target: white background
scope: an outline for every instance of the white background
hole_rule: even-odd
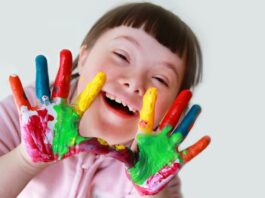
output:
[[[176,1],[162,0],[160,1],[151,1],[159,4],[172,11],[183,19],[196,33],[201,43],[204,56],[204,75],[203,82],[194,94],[193,103],[198,103],[202,106],[203,111],[192,131],[182,147],[191,144],[206,133],[212,137],[212,142],[208,149],[184,168],[180,174],[182,181],[182,188],[185,198],[217,198],[230,197],[234,198],[265,197],[265,172],[264,147],[265,132],[263,123],[265,119],[264,115],[265,109],[264,103],[265,99],[264,89],[265,59],[264,53],[265,39],[265,6],[262,0],[224,0],[220,1],[208,0],[180,0]],[[24,85],[34,82],[35,76],[35,70],[34,59],[36,55],[42,53],[46,55],[49,61],[50,79],[54,79],[57,68],[59,51],[63,48],[69,48],[76,56],[82,40],[91,25],[107,10],[126,1],[107,1],[100,0],[96,1],[80,0],[72,1],[60,0],[54,1],[50,0],[42,1],[30,0],[18,1],[10,0],[0,2],[0,81],[1,87],[0,100],[9,94],[8,76],[12,73],[16,73],[20,75]]]

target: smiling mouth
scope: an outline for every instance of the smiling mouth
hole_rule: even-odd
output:
[[[124,103],[120,100],[111,96],[105,92],[102,92],[102,94],[104,101],[109,109],[116,114],[124,118],[128,117],[129,118],[134,117],[139,115],[138,111],[137,111],[133,109],[129,106]]]

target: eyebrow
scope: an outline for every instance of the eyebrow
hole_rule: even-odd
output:
[[[121,38],[126,40],[136,45],[136,46],[140,47],[140,45],[138,41],[133,38],[129,36],[117,36],[119,37],[115,37],[114,40],[119,39]]]

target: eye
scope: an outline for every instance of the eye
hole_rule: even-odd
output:
[[[123,54],[119,52],[114,52],[116,51],[112,52],[119,58],[127,62],[129,62],[129,59]]]
[[[166,82],[167,81],[160,77],[155,77],[157,76],[153,77],[153,79],[157,80],[157,81],[167,87],[169,87],[168,83]]]

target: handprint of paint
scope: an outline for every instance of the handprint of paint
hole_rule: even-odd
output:
[[[81,137],[78,132],[78,124],[83,114],[99,93],[105,81],[106,77],[104,73],[99,72],[93,80],[86,87],[77,98],[73,105],[67,104],[67,98],[69,93],[72,67],[72,56],[70,50],[63,50],[60,55],[60,67],[58,71],[51,97],[50,96],[49,82],[47,65],[47,61],[45,57],[41,55],[36,57],[36,94],[41,104],[35,108],[31,106],[24,92],[21,82],[17,76],[10,76],[10,83],[20,117],[20,121],[22,137],[22,142],[25,144],[27,151],[33,162],[48,162],[63,159],[83,151],[90,152],[97,154],[107,154],[126,163],[129,167],[134,161],[134,156],[130,149],[119,145],[110,146],[107,142],[99,138]]]
[[[159,126],[159,131],[155,132],[152,132],[154,120],[154,109],[157,92],[155,88],[150,88],[146,93],[144,97],[143,106],[140,114],[140,118],[138,126],[139,131],[137,138],[138,152],[137,150],[138,160],[135,165],[129,168],[127,172],[129,177],[133,182],[140,193],[147,195],[155,194],[162,190],[171,179],[177,174],[184,164],[200,153],[204,149],[208,146],[210,139],[207,135],[204,137],[195,144],[185,150],[179,151],[178,147],[186,137],[201,109],[198,105],[194,105],[183,119],[181,123],[174,129],[178,121],[186,107],[191,96],[191,93],[188,89],[181,92]]]

